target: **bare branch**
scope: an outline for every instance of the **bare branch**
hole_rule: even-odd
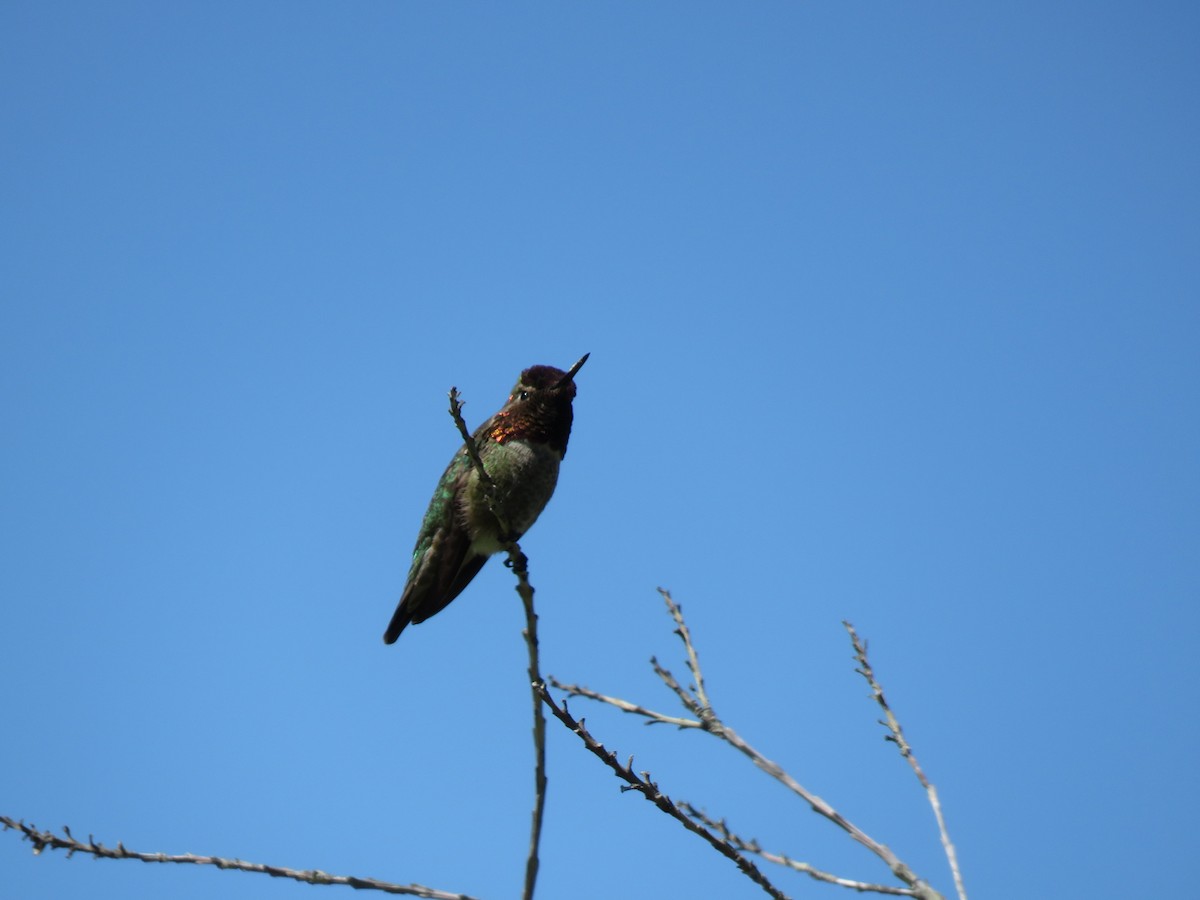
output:
[[[900,888],[842,878],[821,870],[809,864],[791,858],[783,854],[776,854],[763,850],[757,841],[753,839],[747,841],[736,834],[730,829],[724,819],[715,820],[691,804],[681,801],[678,805],[685,813],[719,834],[727,842],[742,852],[754,853],[769,862],[787,867],[810,876],[816,880],[852,889],[861,892],[871,892],[899,896],[916,896],[916,892],[908,888]]]
[[[660,587],[658,590],[677,626],[675,633],[680,637],[684,644],[688,657],[688,666],[693,676],[695,683],[694,687],[696,699],[702,709],[710,709],[711,705],[707,696],[696,650],[691,640],[690,633],[683,618],[681,606],[674,602],[670,592]]]
[[[526,865],[523,895],[524,900],[532,900],[539,868],[539,850],[543,821],[547,786],[545,740],[545,719],[537,689],[532,687],[533,733],[535,748],[535,800],[531,820],[531,836]],[[537,630],[537,618],[533,603],[534,590],[528,579],[528,560],[516,540],[507,540],[503,546],[509,556],[505,564],[514,571],[518,580],[516,589],[522,600],[526,619],[526,627],[523,632],[528,651],[528,676],[531,686],[541,685]],[[495,497],[496,487],[484,465],[474,438],[470,433],[461,414],[462,404],[455,386],[449,392],[449,411],[464,442],[464,446],[479,477],[489,510],[499,523],[501,535],[511,536],[507,519],[503,514]],[[573,375],[586,359],[586,355],[572,370]]]
[[[496,495],[496,485],[483,463],[476,441],[469,431],[461,414],[462,404],[457,387],[452,387],[448,394],[450,402],[449,411],[464,442],[464,447],[478,475],[488,509],[498,523],[500,536],[511,536],[512,532]],[[504,548],[511,551],[511,545]]]
[[[449,411],[463,439],[466,450],[481,479],[489,488],[494,487],[494,483],[485,468],[475,442],[466,425],[461,413],[462,405],[457,387],[452,387],[448,394],[450,403]]]
[[[648,772],[643,772],[639,775],[632,770],[632,758],[623,766],[618,762],[615,751],[609,751],[591,736],[581,720],[577,721],[571,716],[564,703],[562,707],[558,706],[544,685],[540,684],[535,687],[541,699],[561,722],[579,737],[586,747],[612,770],[615,775],[628,784],[621,789],[640,792],[645,799],[653,803],[662,811],[678,821],[687,829],[702,838],[720,853],[734,862],[742,872],[776,900],[788,900],[787,896],[770,882],[757,867],[734,848],[714,835],[706,828],[685,815],[669,797],[660,791],[656,783],[651,780]]]
[[[918,878],[887,846],[873,839],[850,821],[827,802],[804,787],[777,764],[763,755],[729,727],[720,722],[714,715],[714,719],[719,725],[719,731],[712,732],[748,757],[758,768],[770,775],[807,802],[814,811],[832,822],[881,859],[898,879],[913,889],[915,896],[929,900],[941,900],[941,896]]]
[[[643,716],[648,720],[643,724],[650,725],[659,723],[673,725],[679,728],[702,728],[703,724],[697,720],[669,716],[617,698],[601,694],[583,686],[560,682],[552,675],[547,678],[549,684],[571,696],[579,696],[609,704],[625,712]]]
[[[882,860],[897,878],[910,889],[911,895],[926,900],[944,900],[941,895],[921,879],[887,846],[873,839],[824,800],[803,786],[775,762],[767,758],[721,720],[713,709],[703,688],[703,681],[698,658],[679,605],[675,603],[667,591],[660,589],[660,593],[677,627],[676,632],[684,642],[688,655],[688,666],[696,682],[693,689],[689,690],[680,685],[669,670],[663,667],[652,656],[651,663],[655,672],[688,711],[697,716],[700,729],[720,738],[748,757],[754,764],[804,800],[814,811],[836,825]],[[580,695],[605,702],[631,712],[642,708],[622,700],[580,691]]]
[[[252,863],[240,860],[190,854],[170,855],[162,853],[144,853],[127,849],[119,841],[115,848],[103,846],[90,835],[86,843],[74,838],[68,827],[63,826],[63,837],[49,831],[39,831],[36,827],[6,816],[0,816],[4,830],[15,829],[34,845],[35,856],[48,848],[66,850],[68,858],[77,853],[84,853],[99,859],[133,859],[148,863],[167,863],[209,865],[222,869],[229,869],[286,878],[314,885],[343,885],[357,889],[376,890],[391,894],[412,896],[437,900],[475,900],[467,895],[442,891],[415,884],[405,886],[367,878],[331,875],[317,870],[298,870],[266,864]]]
[[[711,712],[711,707],[707,707],[695,696],[688,690],[682,687],[670,671],[660,665],[656,657],[652,656],[650,662],[655,672],[669,689],[675,694],[683,706],[699,718],[705,730],[711,730],[714,724]]]
[[[532,815],[530,844],[527,862],[523,896],[524,900],[532,900],[539,867],[539,850],[547,788],[546,763],[546,722],[538,689],[543,684],[540,669],[537,619],[533,601],[534,590],[528,580],[527,559],[516,542],[510,544],[508,562],[518,579],[517,591],[522,600],[526,618],[526,627],[523,633],[527,644],[529,661],[527,672],[531,687],[533,708],[533,736],[535,747],[535,801]]]
[[[872,691],[873,698],[884,712],[886,721],[881,721],[889,730],[888,740],[896,744],[903,758],[907,760],[927,795],[935,816],[941,841],[951,870],[959,900],[967,900],[965,889],[954,846],[949,835],[935,786],[928,780],[903,732],[901,725],[891,708],[868,660],[866,642],[862,641],[849,621],[843,621],[855,651],[855,659],[860,666],[855,670],[866,679]]]
[[[683,618],[681,609],[672,599],[668,591],[660,589],[660,593],[677,627],[677,631],[689,651],[688,665],[697,681],[696,696],[692,695],[678,685],[668,671],[652,659],[655,671],[680,698],[686,707],[701,718],[703,729],[719,737],[744,754],[759,768],[779,781],[808,803],[813,810],[847,832],[850,836],[880,858],[899,879],[917,892],[915,896],[931,898],[938,895],[929,888],[886,846],[872,838],[847,819],[827,802],[801,785],[780,766],[754,748],[731,728],[722,722],[705,698],[700,698],[700,686],[703,682],[699,672],[699,662]]]

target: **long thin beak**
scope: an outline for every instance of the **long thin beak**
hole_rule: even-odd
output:
[[[590,352],[584,354],[565,374],[555,385],[555,388],[559,388],[567,383],[572,381],[574,377],[583,366],[590,356]]]

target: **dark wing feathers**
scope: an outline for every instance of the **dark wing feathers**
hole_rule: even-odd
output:
[[[445,527],[435,530],[429,550],[421,556],[420,564],[411,574],[395,612],[384,635],[384,643],[393,644],[404,628],[411,623],[419,623],[441,611],[466,587],[486,562],[488,556],[470,553],[470,539],[465,529]]]

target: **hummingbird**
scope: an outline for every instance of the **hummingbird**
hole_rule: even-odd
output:
[[[533,525],[553,494],[573,423],[574,378],[591,354],[586,354],[567,371],[538,364],[522,371],[504,406],[475,430],[473,437],[485,470],[494,483],[492,506],[465,444],[456,452],[439,481],[420,527],[405,588],[382,640],[387,644],[394,643],[407,624],[422,622],[441,611],[464,590],[491,556],[522,536]]]

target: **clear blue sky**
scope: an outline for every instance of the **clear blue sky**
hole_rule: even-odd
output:
[[[1192,894],[1200,714],[1192,687],[1200,628],[1200,17],[1195,4],[1031,3],[493,4],[40,2],[0,6],[0,532],[1,813],[139,849],[214,854],[508,898],[519,894],[531,801],[531,741],[520,606],[509,571],[493,562],[452,607],[387,648],[381,642],[425,503],[457,441],[444,395],[457,384],[473,425],[497,408],[523,366],[593,357],[580,376],[575,429],[556,498],[527,538],[548,673],[675,712],[646,663],[652,653],[682,674],[682,657],[654,587],[669,586],[688,614],[720,715],[947,893],[952,890],[923,793],[880,731],[839,622],[853,620],[942,799],[972,897],[1184,898]],[[618,783],[553,722],[540,898],[761,897],[732,866]],[[661,783],[768,846],[850,878],[885,879],[883,867],[728,749],[703,735],[655,729],[577,702],[594,733]],[[312,889],[251,875],[33,855],[12,834],[0,835],[0,881],[22,900],[310,896]],[[846,896],[775,870],[792,896]]]

